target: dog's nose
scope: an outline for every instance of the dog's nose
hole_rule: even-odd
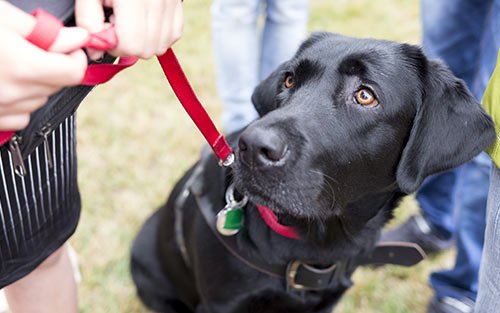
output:
[[[253,127],[255,128],[249,128],[242,133],[238,143],[239,151],[239,155],[242,161],[249,165],[254,164],[258,166],[274,166],[280,164],[286,157],[288,149],[286,142],[282,139],[276,131]]]

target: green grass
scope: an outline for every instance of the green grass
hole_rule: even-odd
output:
[[[79,178],[83,202],[82,218],[76,233],[71,241],[80,257],[83,280],[79,290],[81,312],[147,312],[138,300],[128,272],[129,252],[132,240],[145,218],[164,201],[173,184],[197,158],[202,138],[178,103],[166,82],[155,60],[140,63],[93,92],[80,107],[78,119]],[[410,0],[382,0],[378,1],[360,0],[311,0],[310,31],[330,31],[360,37],[371,37],[418,43],[420,39],[418,2]],[[389,267],[376,269],[364,268],[357,271],[354,277],[355,285],[341,301],[337,312],[356,312],[413,313],[424,312],[431,293],[426,281],[431,270],[452,265],[453,253],[448,253],[409,269]],[[175,46],[175,50],[198,95],[213,117],[220,115],[221,105],[216,93],[210,30],[209,6],[212,1],[204,0],[185,0],[185,29],[183,39]],[[398,212],[398,221],[416,211],[415,203],[410,197]]]

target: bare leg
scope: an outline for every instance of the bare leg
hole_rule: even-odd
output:
[[[68,253],[68,246],[65,244],[51,255],[32,272],[23,278],[10,285],[5,288],[5,293],[12,313],[47,313],[60,312],[75,313],[78,311],[77,306],[77,290],[72,267]]]

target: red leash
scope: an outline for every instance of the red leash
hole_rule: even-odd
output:
[[[159,62],[174,92],[186,111],[210,145],[214,153],[222,165],[227,166],[231,165],[234,159],[232,151],[227,142],[217,129],[199,100],[191,86],[171,48],[163,55],[158,57]],[[36,24],[32,32],[25,38],[30,42],[44,50],[48,50],[55,40],[59,32],[63,25],[57,18],[42,10],[38,9],[33,14],[37,20]],[[124,69],[134,65],[139,59],[135,57],[121,57],[116,64],[90,64],[81,83],[83,85],[95,85],[104,83],[110,80],[118,73]],[[111,50],[117,46],[118,42],[114,28],[110,27],[111,28],[95,34],[91,34],[89,41],[81,48],[91,48],[103,51]],[[0,132],[0,145],[5,144],[14,135],[13,131]]]

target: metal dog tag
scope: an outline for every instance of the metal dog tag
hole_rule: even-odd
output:
[[[228,205],[217,214],[216,228],[220,233],[225,236],[231,236],[237,234],[243,226],[243,212],[241,208],[233,208]]]
[[[225,236],[231,236],[237,234],[242,227],[243,229],[244,223],[243,208],[246,204],[248,200],[246,196],[240,201],[236,201],[234,194],[234,186],[235,185],[231,184],[226,191],[226,206],[222,210],[218,212],[216,219],[216,228],[219,233]]]

